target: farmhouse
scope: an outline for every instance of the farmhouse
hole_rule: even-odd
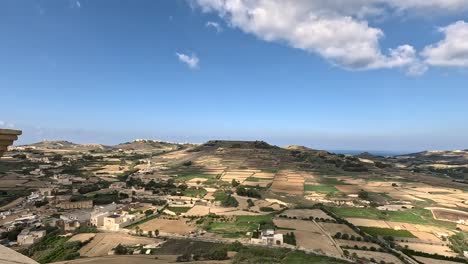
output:
[[[260,232],[258,231],[254,232],[252,237],[250,241],[251,244],[272,245],[282,245],[283,243],[283,236],[284,235],[275,233],[275,231],[271,229],[267,229],[269,230],[263,230]]]
[[[101,228],[105,230],[113,231],[117,231],[121,228],[126,226],[130,224],[136,219],[136,215],[124,214],[112,214],[114,215],[110,215],[103,218],[103,225]]]
[[[104,206],[96,206],[91,214],[90,218],[90,222],[92,226],[98,227],[102,227],[104,224],[104,218],[112,214],[112,212],[116,210],[118,206],[114,203],[112,203]]]

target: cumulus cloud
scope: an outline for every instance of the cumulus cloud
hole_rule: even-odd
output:
[[[186,64],[189,68],[193,69],[197,69],[199,66],[199,59],[196,55],[196,54],[189,55],[182,53],[176,53],[176,55],[180,61]]]
[[[219,23],[211,21],[207,21],[209,22],[206,22],[205,26],[209,28],[210,28],[210,27],[214,29],[219,33],[223,31],[223,29],[221,25]]]
[[[430,65],[445,67],[468,67],[468,23],[463,21],[459,21],[438,30],[446,36],[440,42],[425,47],[421,54],[425,58],[425,62]]]
[[[284,43],[292,47],[304,50],[321,56],[333,64],[347,69],[358,70],[388,68],[413,68],[415,64],[419,64],[417,53],[412,46],[405,44],[385,52],[380,49],[379,40],[385,35],[381,29],[369,26],[368,22],[361,17],[379,14],[381,5],[372,4],[376,1],[362,0],[351,0],[347,1],[329,0],[310,1],[306,0],[287,1],[279,0],[195,0],[204,12],[214,12],[227,21],[230,26],[238,28],[247,33],[252,34],[265,41]],[[387,5],[394,1],[388,1]]]

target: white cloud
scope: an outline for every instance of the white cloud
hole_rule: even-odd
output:
[[[445,67],[468,67],[468,23],[463,21],[459,21],[438,30],[445,35],[444,39],[432,45],[425,47],[421,54],[425,59],[425,62],[430,65]]]
[[[221,25],[219,23],[211,21],[207,21],[209,22],[206,22],[205,26],[209,28],[209,27],[213,28],[219,33],[223,31],[223,29]]]
[[[449,11],[452,12],[457,12],[468,9],[468,0],[380,0],[380,2],[386,2],[392,6],[396,8],[404,10],[405,9],[414,9],[412,10],[419,9],[436,11],[443,12]]]
[[[77,8],[78,9],[82,8],[80,7],[82,6],[80,1],[78,0],[68,0],[69,6],[69,8],[73,9]]]
[[[332,0],[320,0],[316,1],[304,0],[289,1],[277,0],[195,0],[204,12],[216,12],[232,27],[238,28],[247,33],[252,34],[265,41],[284,43],[292,47],[304,50],[321,56],[333,64],[347,69],[356,70],[387,68],[413,68],[415,64],[420,64],[417,54],[412,46],[406,44],[390,50],[385,54],[380,50],[379,40],[385,35],[381,29],[369,26],[367,21],[361,18],[370,15],[377,15],[381,13],[379,1],[361,0],[350,0],[346,1]],[[388,5],[396,1],[380,1]]]
[[[15,126],[15,124],[5,121],[0,120],[0,128],[14,128]]]
[[[176,53],[176,55],[180,61],[186,64],[189,68],[193,69],[197,69],[199,66],[199,60],[195,53],[191,55],[192,56],[183,53]]]

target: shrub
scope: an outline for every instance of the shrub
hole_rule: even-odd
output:
[[[260,207],[260,211],[265,212],[272,212],[275,210],[271,207]]]

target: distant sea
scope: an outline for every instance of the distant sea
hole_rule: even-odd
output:
[[[358,155],[365,152],[371,153],[372,155],[383,156],[394,156],[408,154],[413,152],[393,151],[387,151],[369,150],[327,150],[327,151],[338,154],[353,155]]]

